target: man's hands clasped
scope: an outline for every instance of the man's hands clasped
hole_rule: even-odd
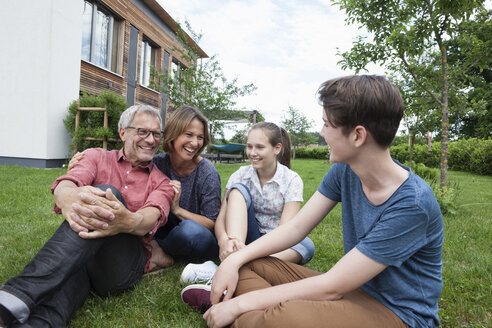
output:
[[[114,195],[109,188],[105,191],[90,186],[78,187],[76,193],[76,198],[72,203],[69,211],[63,211],[65,217],[74,231],[78,232],[80,237],[88,239],[105,237],[124,232],[130,232],[134,225],[132,214]]]

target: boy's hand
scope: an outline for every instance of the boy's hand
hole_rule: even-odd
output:
[[[234,300],[235,299],[215,304],[204,313],[203,317],[207,323],[208,327],[215,328],[221,327],[225,327],[229,325],[241,314]]]

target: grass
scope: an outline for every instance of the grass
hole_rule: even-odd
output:
[[[455,216],[444,216],[445,240],[443,261],[444,289],[440,302],[440,314],[442,327],[491,327],[492,243],[492,177],[450,171],[448,175],[449,183],[458,183],[460,191],[457,200],[458,208]],[[64,169],[40,169],[0,166],[0,264],[0,283],[19,273],[61,223],[62,218],[52,213],[53,200],[50,191],[51,182],[64,173]],[[118,296],[103,298],[92,295],[74,317],[69,327],[206,327],[201,315],[181,303],[179,277],[185,263],[178,263],[164,273],[144,278],[135,289]],[[340,205],[310,234],[317,247],[315,257],[307,266],[325,272],[343,255]],[[308,199],[317,188],[330,165],[321,160],[295,160],[292,164],[294,170],[300,174],[304,182],[304,200]],[[230,176],[241,164],[216,164],[222,179],[223,188]]]

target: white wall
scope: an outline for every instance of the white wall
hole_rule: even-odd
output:
[[[0,12],[0,158],[38,159],[42,161],[65,158],[68,152],[69,136],[63,125],[63,120],[67,113],[67,108],[70,102],[78,98],[80,77],[82,0],[17,0],[13,1],[2,1]]]

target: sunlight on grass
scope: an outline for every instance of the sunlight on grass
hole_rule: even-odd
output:
[[[449,171],[449,183],[459,183],[458,208],[456,216],[444,216],[445,230],[444,255],[443,259],[444,289],[440,302],[440,315],[443,327],[489,327],[491,318],[492,250],[492,177]],[[53,200],[50,190],[51,183],[65,171],[61,169],[49,169],[45,170],[7,166],[0,166],[0,262],[0,282],[5,282],[8,278],[18,274],[60,224],[61,217],[52,213]],[[161,274],[144,278],[134,290],[110,298],[90,297],[73,319],[69,327],[207,327],[198,312],[193,311],[181,302],[180,295],[182,287],[179,283],[179,276],[185,264],[179,262]],[[338,206],[309,234],[317,246],[315,256],[307,267],[326,272],[343,254],[343,249],[340,206]],[[294,160],[291,168],[300,174],[304,183],[304,202],[314,193],[331,165],[322,160]],[[238,164],[216,164],[224,188],[230,175],[239,167],[248,163]]]

